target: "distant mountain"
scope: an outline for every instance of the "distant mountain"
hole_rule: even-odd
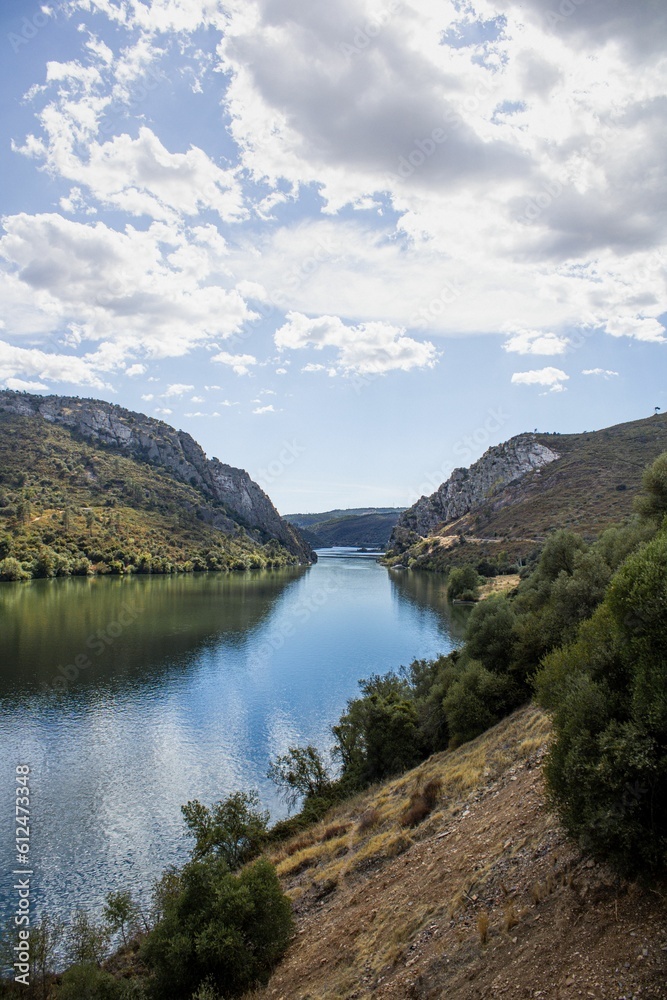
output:
[[[354,546],[378,548],[384,548],[399,517],[404,508],[355,508],[346,510],[335,510],[316,514],[300,514],[286,515],[286,520],[300,528],[304,537],[313,547]]]
[[[457,469],[430,497],[424,497],[400,515],[389,543],[388,559],[430,568],[449,561],[442,552],[458,538],[476,543],[480,557],[503,548],[517,556],[542,543],[548,532],[565,527],[592,538],[610,525],[622,521],[632,513],[633,500],[639,490],[644,469],[667,448],[667,414],[662,414],[596,431],[577,434],[522,434],[490,449],[468,469]],[[434,545],[426,545],[421,539],[435,539]]]
[[[197,568],[206,568],[205,552],[212,546],[216,553],[208,562],[220,565],[310,563],[317,558],[298,530],[281,518],[269,498],[246,472],[208,458],[191,436],[149,417],[103,401],[0,391],[0,528],[8,532],[0,545],[0,558],[25,556],[34,545],[62,549],[64,557],[104,564],[111,549],[107,546],[101,559],[101,548],[92,543],[95,522],[109,527],[109,518],[113,515],[113,531],[122,533],[125,520],[135,525],[124,546],[119,544],[116,565],[143,545],[160,565],[197,561]],[[91,521],[90,531],[81,533],[81,519]],[[38,536],[42,526],[50,542]],[[75,530],[82,537],[70,537]]]

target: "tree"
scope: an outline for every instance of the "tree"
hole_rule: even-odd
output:
[[[516,616],[509,601],[503,596],[485,600],[472,609],[466,631],[466,651],[472,658],[480,661],[486,669],[499,673],[507,672],[512,659],[515,637],[514,629]]]
[[[423,756],[423,748],[420,737],[417,711],[406,681],[391,673],[384,676],[375,675],[360,683],[362,697],[349,701],[346,711],[332,729],[336,742],[333,753],[340,758],[343,770],[343,782],[353,787],[360,787],[386,778],[416,765]]]
[[[48,981],[53,969],[59,948],[64,936],[65,926],[63,921],[57,918],[53,918],[44,913],[31,928],[30,935],[30,950],[34,981],[40,981],[42,1000],[46,1000],[48,996]]]
[[[190,833],[195,837],[195,846],[192,853],[193,860],[200,860],[210,855],[223,860],[233,872],[258,854],[266,840],[269,814],[259,809],[259,798],[256,792],[237,792],[209,808],[197,800],[190,801],[181,809]]]
[[[68,959],[72,964],[81,965],[90,964],[101,965],[108,951],[109,939],[109,934],[106,927],[95,922],[84,909],[79,908],[75,912],[67,930],[66,939],[66,948]]]
[[[124,946],[127,946],[127,934],[133,932],[136,928],[139,915],[139,908],[129,891],[108,892],[104,908],[104,916],[107,926],[112,934],[120,932]]]
[[[667,596],[667,530],[629,557],[612,581],[604,601],[571,644],[549,655],[536,679],[540,701],[553,712],[555,738],[547,760],[546,773],[549,789],[566,828],[587,850],[628,874],[657,873],[667,867]]]
[[[575,557],[578,551],[585,549],[585,543],[581,537],[567,530],[561,529],[550,535],[545,544],[541,554],[538,566],[538,572],[540,576],[553,582],[563,571],[569,576],[573,574],[575,567]]]
[[[473,566],[469,565],[462,567],[453,568],[448,576],[447,593],[448,600],[454,600],[470,594],[471,597],[475,598],[477,589],[479,584],[479,578],[477,572]]]
[[[225,997],[236,996],[257,984],[266,982],[275,963],[285,951],[293,932],[293,920],[290,901],[283,893],[274,867],[263,857],[236,874],[230,873],[224,860],[210,855],[201,860],[189,862],[181,872],[179,890],[167,897],[164,915],[145,941],[142,951],[143,957],[153,972],[157,996],[182,999],[205,985],[224,991]]]
[[[279,789],[290,807],[294,806],[301,797],[312,798],[325,794],[331,783],[330,776],[317,749],[311,745],[304,747],[290,747],[286,754],[280,755],[270,764],[267,775]]]
[[[638,512],[645,518],[653,520],[661,524],[667,514],[667,452],[659,456],[653,464],[645,470],[642,481],[644,493],[636,501],[635,505]]]

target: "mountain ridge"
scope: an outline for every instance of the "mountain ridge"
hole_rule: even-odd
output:
[[[187,432],[179,431],[162,421],[102,400],[54,395],[41,396],[0,389],[0,412],[43,419],[52,424],[62,426],[93,443],[116,449],[157,468],[165,469],[172,477],[195,488],[207,498],[225,506],[242,525],[257,531],[267,539],[274,538],[303,563],[313,563],[317,558],[298,530],[281,517],[270,499],[245,471],[220,462],[217,458],[208,459],[202,448]],[[209,515],[212,525],[227,531],[229,519],[213,512]]]

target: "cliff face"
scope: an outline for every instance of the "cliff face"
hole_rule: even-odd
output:
[[[0,390],[0,410],[27,416],[39,417],[52,423],[64,426],[92,442],[120,449],[135,457],[165,469],[178,480],[189,483],[201,491],[205,497],[224,504],[230,514],[251,531],[259,532],[263,539],[275,538],[305,564],[315,561],[315,555],[297,530],[281,518],[270,499],[245,471],[222,463],[216,458],[209,460],[203,450],[189,434],[176,430],[163,422],[103,401],[73,397],[49,396],[45,397]],[[219,518],[213,515],[213,522],[223,530],[228,529],[229,521],[221,511]]]
[[[400,516],[390,542],[390,547],[402,529],[415,532],[424,537],[433,533],[437,526],[457,519],[479,507],[496,492],[535,469],[542,468],[560,457],[556,452],[535,440],[533,435],[525,434],[511,439],[507,442],[491,448],[475,463],[467,469],[459,468],[454,470],[449,479],[431,496],[422,498]]]

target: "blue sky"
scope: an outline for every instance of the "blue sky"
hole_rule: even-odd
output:
[[[667,407],[665,266],[667,107],[665,87],[667,8],[650,0],[595,3],[578,0],[328,0],[142,0],[5,0],[0,9],[2,98],[0,277],[0,386],[102,398],[157,416],[193,434],[210,454],[249,470],[284,513],[362,505],[407,505],[494,444],[524,430],[580,431],[638,418]]]

